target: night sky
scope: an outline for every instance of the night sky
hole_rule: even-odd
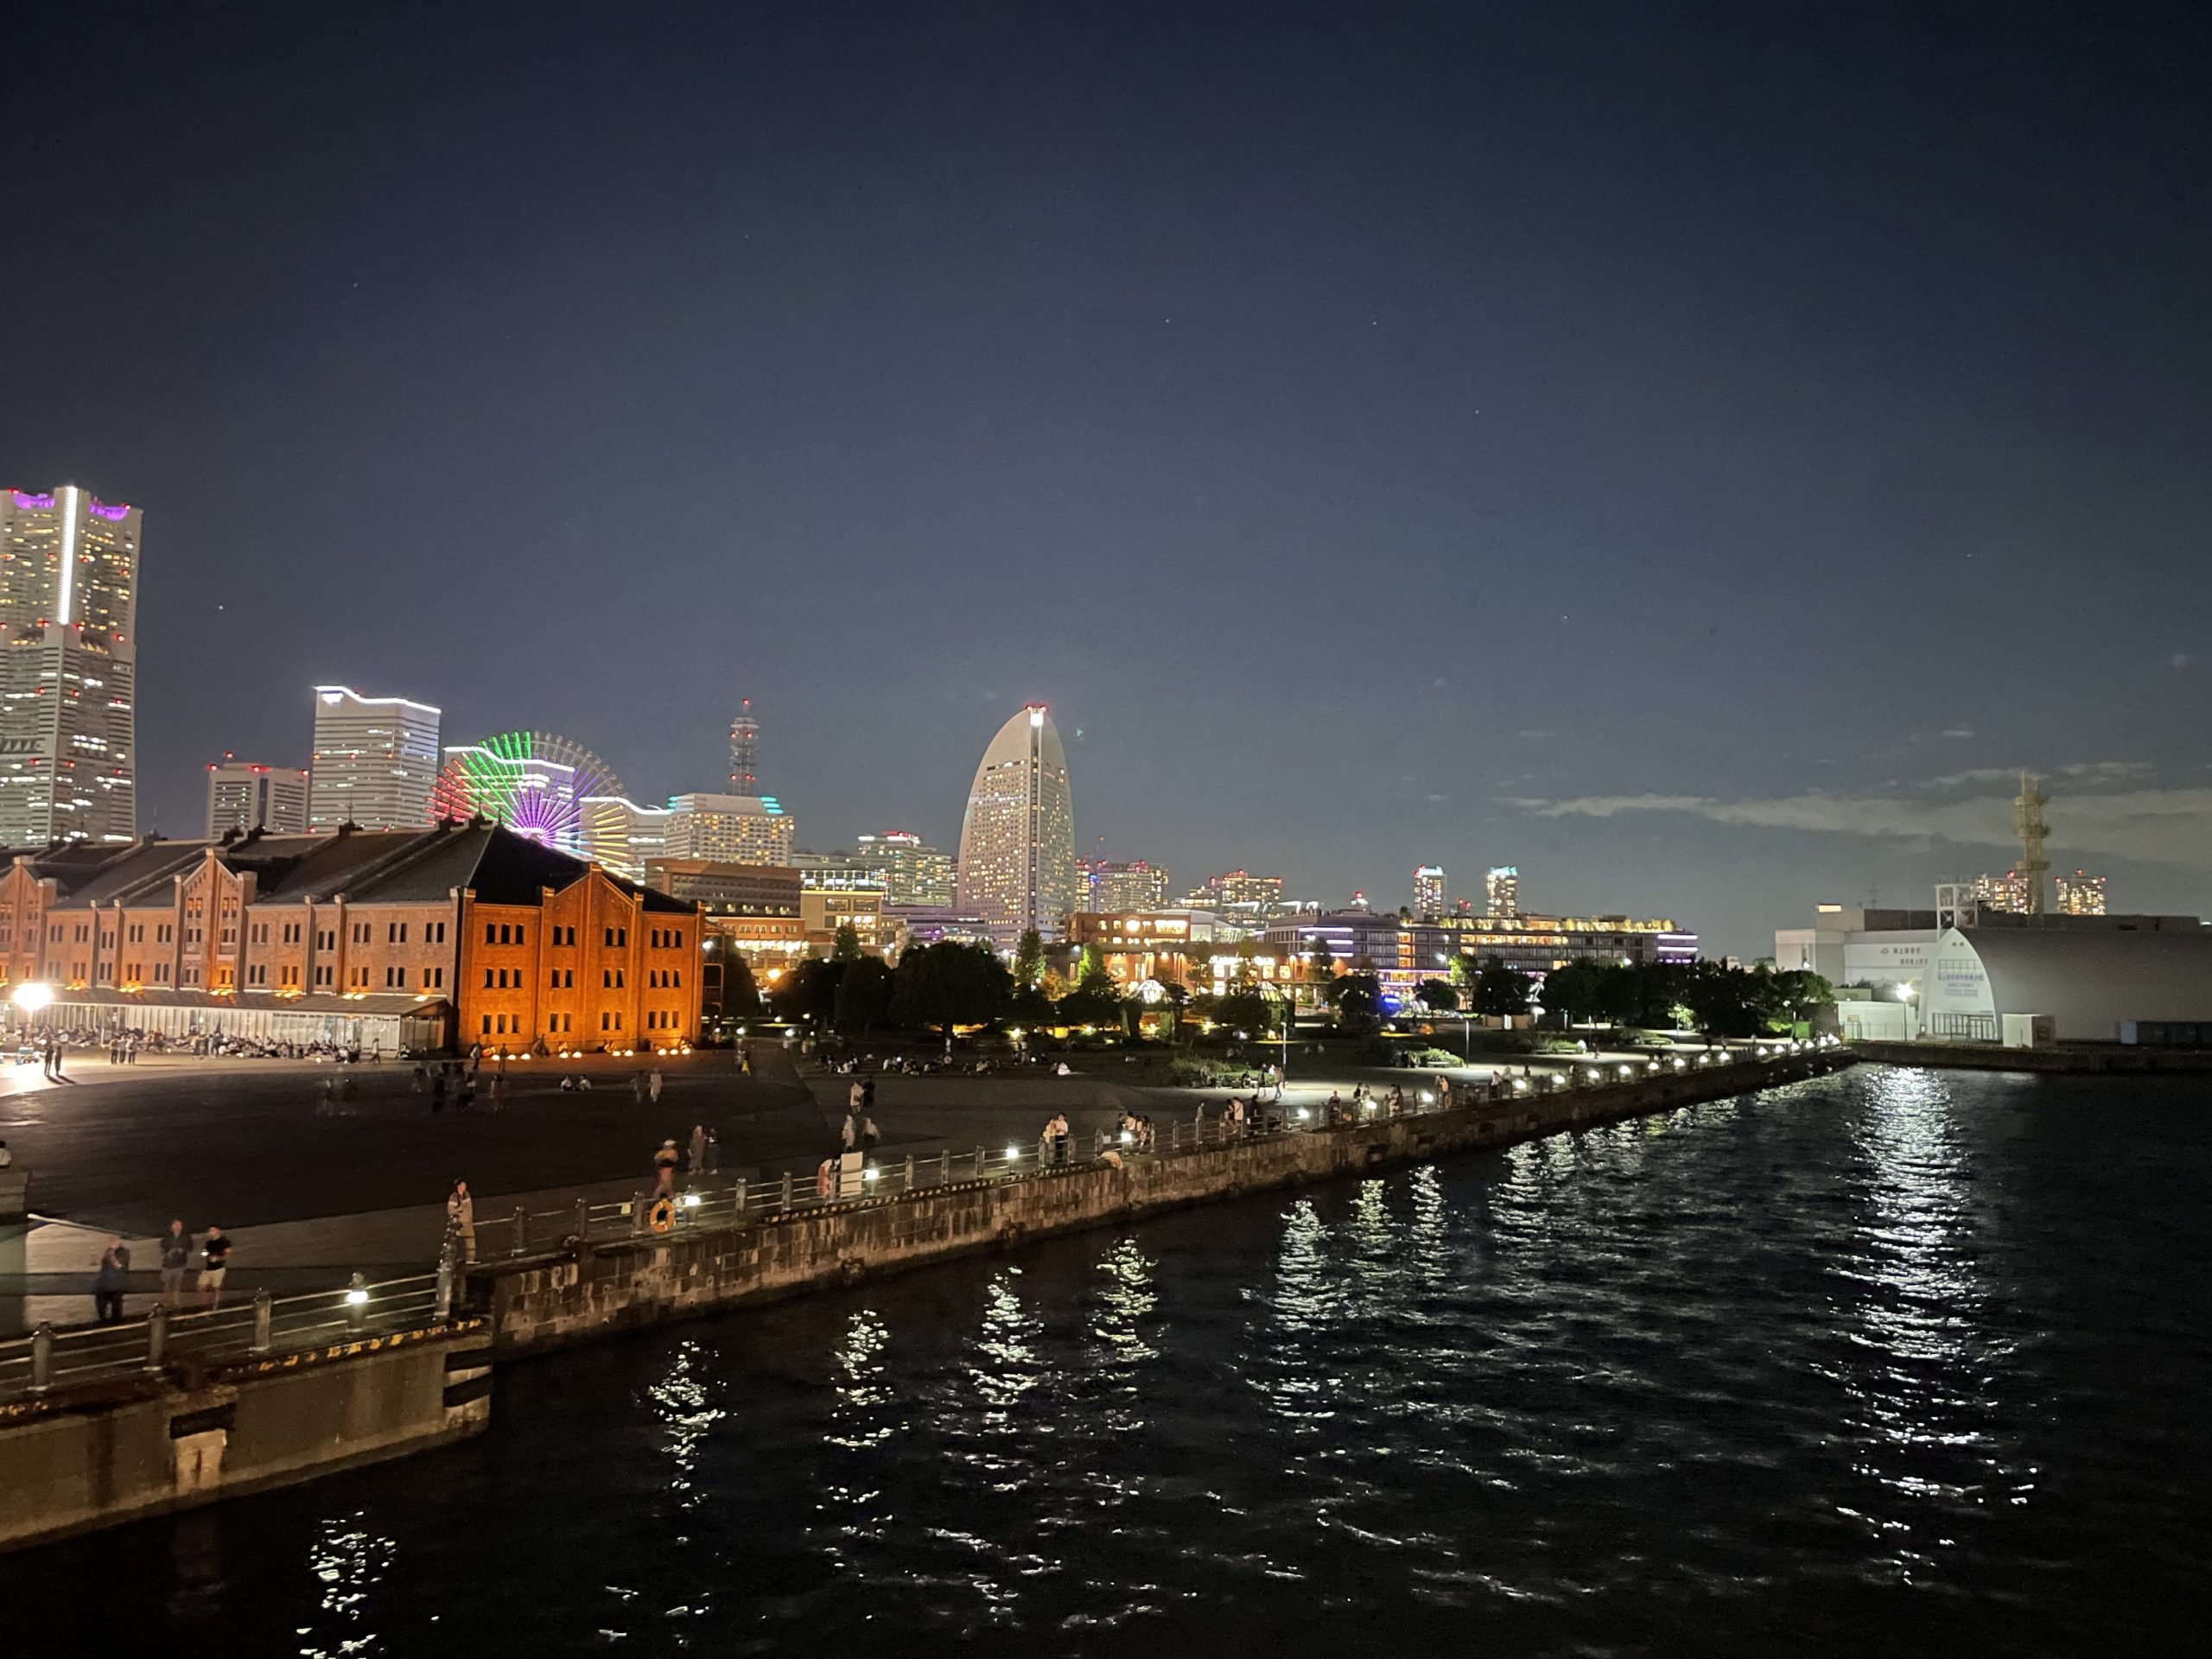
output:
[[[203,764],[220,753],[304,764],[315,681],[440,703],[448,742],[531,725],[594,747],[640,798],[722,785],[735,699],[751,694],[765,728],[762,775],[815,847],[902,826],[951,846],[975,760],[1017,704],[1046,700],[1068,740],[1081,850],[1166,861],[1180,885],[1233,864],[1283,872],[1300,896],[1403,900],[1415,862],[1442,861],[1465,893],[1490,862],[1518,862],[1531,906],[1674,914],[1720,950],[1761,955],[1819,899],[1924,903],[1936,878],[2006,866],[2011,766],[2050,772],[2054,861],[2111,872],[2117,906],[2211,911],[2212,28],[2200,6],[60,6],[10,10],[0,484],[78,483],[145,509],[140,660],[142,824],[197,834]]]

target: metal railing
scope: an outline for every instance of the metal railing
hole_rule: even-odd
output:
[[[857,1169],[834,1157],[817,1172],[721,1180],[711,1173],[690,1177],[664,1193],[641,1185],[625,1199],[595,1200],[581,1195],[567,1206],[478,1216],[472,1264],[479,1267],[594,1243],[739,1228],[775,1217],[975,1182],[1048,1179],[1116,1158],[1133,1161],[1489,1104],[1503,1109],[1580,1089],[1770,1062],[1834,1046],[1828,1043],[1778,1043],[1630,1063],[1580,1061],[1562,1069],[1444,1090],[1401,1087],[1399,1100],[1366,1092],[1326,1105],[1264,1102],[1242,1122],[1199,1110],[1193,1121],[1044,1141],[861,1157]],[[218,1310],[156,1308],[143,1320],[59,1331],[43,1325],[30,1337],[0,1344],[0,1402],[60,1387],[175,1370],[182,1360],[202,1364],[328,1346],[373,1334],[429,1325],[445,1316],[461,1268],[458,1236],[448,1233],[448,1264],[440,1272],[366,1284],[357,1273],[349,1287],[275,1300],[264,1289],[249,1301]]]
[[[247,1359],[310,1351],[434,1324],[439,1313],[439,1274],[425,1274],[369,1283],[355,1274],[350,1285],[277,1299],[265,1290],[232,1306],[212,1309],[158,1305],[140,1319],[60,1330],[43,1324],[29,1337],[0,1344],[0,1402],[46,1392]]]

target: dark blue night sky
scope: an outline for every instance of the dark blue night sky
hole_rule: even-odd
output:
[[[595,747],[640,798],[720,784],[735,699],[751,694],[765,727],[762,775],[815,846],[899,826],[951,843],[974,761],[1015,705],[1046,699],[1068,736],[1081,847],[1167,861],[1180,882],[1233,864],[1281,870],[1303,896],[1406,898],[1413,865],[1518,862],[1532,906],[1670,913],[1747,956],[1822,898],[1925,902],[1927,882],[2007,863],[2009,766],[2048,771],[2055,861],[2111,872],[2119,907],[2212,910],[2212,586],[2211,28],[2202,8],[2126,6],[42,6],[10,13],[0,484],[79,483],[143,505],[141,816],[170,834],[197,832],[200,765],[222,752],[303,763],[315,681],[440,702],[450,741],[533,725]]]

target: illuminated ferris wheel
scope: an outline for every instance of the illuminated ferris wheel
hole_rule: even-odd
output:
[[[620,796],[624,791],[620,779],[596,753],[569,738],[533,730],[499,734],[474,745],[450,747],[431,794],[430,819],[486,817],[521,835],[570,853],[580,853],[583,838],[583,801],[589,798]]]

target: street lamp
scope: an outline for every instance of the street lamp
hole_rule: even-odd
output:
[[[27,1028],[35,1023],[36,1019],[53,1001],[54,994],[52,987],[41,981],[27,981],[16,987],[10,999],[24,1017]]]

